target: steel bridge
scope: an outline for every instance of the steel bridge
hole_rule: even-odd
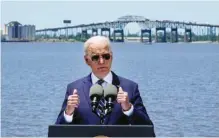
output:
[[[192,22],[173,21],[167,20],[151,20],[141,16],[126,15],[128,16],[123,16],[114,21],[110,21],[95,23],[75,25],[76,26],[69,26],[52,28],[48,28],[36,30],[36,36],[44,37],[48,36],[52,36],[57,37],[64,36],[68,39],[70,35],[73,36],[78,36],[82,38],[87,39],[91,36],[98,35],[105,35],[109,37],[110,41],[124,42],[124,29],[128,23],[137,23],[141,29],[140,34],[141,41],[144,42],[146,37],[148,42],[167,42],[167,33],[169,33],[170,42],[179,42],[179,30],[183,31],[183,42],[191,42],[194,40],[193,36],[206,36],[208,39],[208,41],[219,41],[219,25],[208,24]],[[196,41],[200,41],[197,37]],[[168,28],[171,31],[167,32]],[[107,31],[109,33],[106,35]],[[119,37],[121,39],[116,39]]]

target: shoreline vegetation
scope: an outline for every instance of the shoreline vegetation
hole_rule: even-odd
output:
[[[187,35],[189,34],[178,34],[178,37],[174,36],[169,32],[167,32],[165,37],[166,42],[160,42],[164,40],[164,36],[163,33],[159,32],[158,31],[157,35],[152,34],[151,37],[150,35],[152,41],[151,43],[178,43],[176,44],[184,43],[214,43],[218,44],[219,42],[219,34],[213,36],[211,35],[199,35],[192,33],[192,34],[191,38]],[[56,34],[52,35],[45,34],[43,35],[36,35],[34,39],[34,40],[27,41],[29,40],[23,40],[15,38],[15,39],[8,41],[3,37],[1,38],[1,42],[67,42],[65,43],[70,42],[70,43],[77,42],[84,42],[93,35],[89,34],[83,34],[79,33],[75,35],[64,35],[62,34],[58,36]],[[134,34],[129,34],[129,33],[126,35],[124,35],[124,42],[133,42],[146,43],[150,43],[149,41],[149,36],[148,34],[144,34],[143,38],[143,42],[141,42],[141,38],[138,33]],[[120,34],[120,36],[116,35],[114,39],[116,40],[115,42],[122,42],[122,38]],[[110,38],[111,42],[114,42],[113,39],[113,35],[111,35]],[[189,41],[190,38],[192,42],[186,42],[185,39],[188,41]],[[171,41],[176,41],[177,37],[178,38],[178,42],[173,42]],[[157,41],[159,42],[155,42],[155,39],[159,40]],[[108,35],[104,35],[104,36],[109,37]]]
[[[57,38],[51,37],[40,37],[36,36],[35,40],[29,40],[31,41],[25,40],[21,40],[17,39],[6,41],[8,40],[2,39],[1,42],[54,42],[52,43],[59,42],[73,43],[76,42],[84,42],[88,39],[84,37],[68,37],[68,38],[63,36],[61,37],[55,37]],[[196,36],[192,37],[192,42],[186,42],[184,41],[184,37],[178,37],[178,42],[171,42],[171,37],[167,37],[166,40],[168,42],[160,42],[162,40],[162,37],[158,37],[158,42],[155,42],[155,37],[152,36],[152,42],[150,43],[178,43],[176,44],[185,43],[212,43],[219,44],[219,36],[213,40],[215,41],[211,41],[211,38],[206,36],[207,37]],[[143,42],[141,42],[141,37],[137,36],[124,36],[124,42],[130,42],[149,43],[149,39],[148,37],[144,37],[143,40]],[[116,40],[121,40],[121,37],[117,37],[119,36],[115,37]],[[111,36],[111,41],[113,42],[112,38]]]

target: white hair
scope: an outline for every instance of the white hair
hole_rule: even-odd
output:
[[[89,46],[96,43],[101,43],[108,47],[111,53],[111,47],[109,38],[104,36],[94,36],[90,38],[84,43],[84,54],[86,55],[88,51],[87,51]]]

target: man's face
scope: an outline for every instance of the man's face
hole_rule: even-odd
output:
[[[88,51],[84,58],[85,58],[86,63],[91,67],[92,71],[97,77],[102,78],[106,76],[110,71],[111,70],[112,58],[112,53],[109,49],[108,47],[103,44],[99,43],[96,43],[89,46],[87,51]]]

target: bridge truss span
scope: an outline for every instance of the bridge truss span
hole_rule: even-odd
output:
[[[153,38],[152,38],[155,34],[154,41],[156,42],[160,42],[158,38],[160,37],[160,33],[156,33],[159,31],[163,31],[163,35],[161,41],[162,42],[166,42],[166,37],[178,39],[179,38],[178,36],[180,31],[178,30],[184,30],[184,36],[183,40],[187,42],[191,42],[193,40],[199,39],[195,37],[202,36],[208,36],[208,38],[212,41],[219,41],[219,25],[205,24],[201,23],[183,22],[179,21],[163,20],[150,20],[142,16],[139,16],[128,15],[120,17],[117,20],[113,21],[100,22],[98,23],[83,24],[72,26],[63,27],[49,28],[42,29],[36,30],[36,35],[43,36],[50,34],[55,34],[56,38],[58,36],[64,36],[68,39],[69,35],[74,35],[81,34],[80,36],[85,38],[86,39],[91,36],[94,35],[104,35],[104,33],[102,32],[109,31],[108,36],[113,42],[115,37],[115,31],[116,33],[117,37],[120,32],[122,40],[119,41],[123,42],[124,40],[124,28],[130,23],[134,23],[138,24],[140,29],[143,30],[149,30],[147,31],[139,31],[142,33],[146,33],[150,32],[150,34],[146,36],[149,37],[148,40],[152,41]],[[144,35],[140,34],[141,40],[141,41],[145,40],[143,39]],[[66,32],[72,32],[72,34],[66,34]],[[172,30],[168,32],[167,33],[167,29],[171,29]],[[175,33],[171,33],[173,28]],[[91,32],[90,36],[85,33],[88,33]],[[178,43],[178,40],[173,41]],[[171,37],[168,33],[170,32]],[[64,29],[64,33],[63,35],[63,31]],[[110,36],[114,36],[113,38]]]

